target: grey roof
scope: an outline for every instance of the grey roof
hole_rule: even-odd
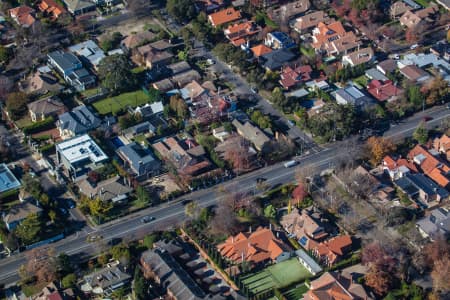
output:
[[[403,177],[396,181],[395,182],[399,187],[411,197],[414,197],[418,192],[420,190],[424,191],[427,195],[438,195],[442,198],[445,198],[449,196],[449,192],[438,185],[433,181],[424,175],[425,174],[407,174]]]
[[[167,69],[170,71],[171,75],[175,75],[189,70],[191,69],[190,65],[186,62],[185,61],[181,61],[167,66]]]
[[[100,126],[101,120],[86,106],[78,106],[71,111],[63,114],[59,116],[59,125],[61,129],[70,131],[76,135],[85,133]]]
[[[322,271],[322,269],[308,254],[304,251],[300,249],[300,250],[295,251],[295,254],[305,262],[308,264],[308,265],[312,270],[316,274]]]
[[[177,300],[192,300],[205,298],[205,294],[203,291],[189,275],[171,255],[167,251],[159,249],[149,250],[142,254],[141,259],[156,275],[161,280],[160,284],[168,289]]]
[[[79,67],[81,65],[81,61],[73,54],[69,52],[59,51],[55,51],[48,54],[48,57],[51,59],[63,70],[71,69]]]
[[[372,102],[372,99],[364,94],[360,90],[353,86],[349,86],[343,89],[339,89],[336,93],[336,96],[340,96],[347,104],[351,104],[357,106],[363,106],[368,104]]]
[[[421,6],[412,0],[402,0],[403,2],[414,9],[418,9],[422,7]]]
[[[51,96],[46,98],[38,100],[28,104],[28,109],[36,114],[40,115],[42,114],[47,115],[56,112],[60,112],[64,110],[65,110],[65,106],[57,96]]]
[[[441,208],[436,209],[432,210],[430,215],[420,220],[416,223],[424,232],[431,236],[440,232],[445,234],[446,233],[450,233],[450,213],[448,210]]]
[[[34,204],[29,202],[25,202],[17,205],[11,208],[4,218],[4,222],[6,223],[10,223],[18,221],[21,221],[33,213],[39,213],[43,210],[42,209]]]
[[[152,125],[149,121],[145,121],[145,122],[140,123],[129,128],[125,130],[126,134],[129,133],[136,135],[143,133],[151,132],[155,132],[156,130],[155,126]]]
[[[78,10],[86,9],[92,7],[96,5],[92,2],[85,0],[63,0],[67,7],[69,11],[74,12]]]
[[[387,59],[383,61],[379,63],[378,62],[378,66],[386,72],[390,73],[394,71],[397,67],[397,63],[395,60],[391,59]]]
[[[83,280],[93,288],[100,287],[104,290],[109,288],[113,288],[116,286],[131,280],[131,276],[129,274],[125,273],[117,266],[107,267],[95,272],[88,275],[84,276]]]
[[[78,184],[81,193],[82,193],[89,197],[98,197],[104,201],[114,200],[114,198],[124,195],[129,194],[132,190],[132,188],[124,184],[122,179],[120,176],[116,176],[99,182],[95,185],[92,185],[87,179],[81,180]]]
[[[104,52],[95,42],[91,40],[88,40],[81,43],[69,47],[69,51],[70,51],[77,54],[77,55],[85,57],[90,63],[94,66],[98,65],[100,62],[105,56]]]
[[[375,68],[371,68],[371,69],[366,70],[365,75],[371,79],[376,80],[378,80],[385,81],[389,79],[385,75]]]
[[[265,144],[270,141],[270,138],[258,127],[253,125],[249,122],[248,121],[243,124],[236,119],[235,118],[232,122],[232,123],[236,128],[239,134],[253,143],[257,149],[261,151],[264,147]]]
[[[147,148],[145,148],[134,142],[120,147],[117,151],[130,162],[132,169],[139,175],[143,175],[152,170],[157,166],[159,166],[159,163],[154,156],[151,150]]]
[[[294,54],[290,51],[286,49],[279,49],[266,54],[261,57],[264,61],[263,66],[268,69],[273,70],[279,69],[286,63],[295,58],[295,54]]]

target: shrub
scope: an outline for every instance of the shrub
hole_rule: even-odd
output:
[[[39,132],[50,129],[54,127],[54,121],[53,117],[49,117],[42,121],[37,122],[23,128],[23,132],[26,134],[31,134]]]

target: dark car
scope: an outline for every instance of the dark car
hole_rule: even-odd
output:
[[[429,120],[433,120],[434,119],[430,116],[425,116],[424,118],[423,116],[423,121],[426,122],[431,121]]]
[[[192,202],[193,201],[189,199],[185,199],[181,201],[182,206],[183,205],[186,205]]]
[[[141,221],[143,223],[148,223],[156,219],[155,218],[155,217],[150,216],[146,216],[142,218]]]

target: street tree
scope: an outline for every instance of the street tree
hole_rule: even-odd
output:
[[[77,278],[75,274],[72,273],[67,275],[62,279],[62,284],[64,288],[71,288],[75,287],[77,280]]]
[[[197,201],[190,201],[185,207],[185,213],[190,219],[195,220],[197,219],[200,213],[200,208]]]
[[[23,244],[27,245],[37,241],[43,229],[43,223],[40,216],[36,213],[32,213],[25,218],[17,227],[15,231],[16,236],[21,240]]]
[[[372,136],[367,140],[367,144],[369,160],[373,166],[375,166],[380,163],[384,156],[396,150],[396,147],[394,143],[390,140],[382,137]]]
[[[189,0],[168,0],[166,3],[166,8],[169,14],[173,17],[179,22],[187,22],[195,18],[197,14],[195,6],[193,1]]]
[[[413,138],[419,143],[423,145],[424,144],[428,141],[429,133],[427,128],[425,122],[421,122],[416,129],[413,134]]]
[[[23,269],[29,277],[33,278],[39,283],[48,283],[54,281],[57,277],[57,265],[55,251],[53,248],[36,248],[29,251],[25,254],[27,260],[25,265],[24,265]]]
[[[131,67],[129,63],[128,58],[124,55],[119,55],[115,55],[107,56],[101,60],[98,69],[98,74],[103,86],[109,90],[114,94],[118,94],[124,92],[132,90],[136,87],[137,83],[135,74],[131,72]]]

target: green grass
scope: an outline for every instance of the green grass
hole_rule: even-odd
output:
[[[138,91],[126,93],[113,97],[104,99],[94,103],[93,106],[97,110],[99,114],[104,115],[111,113],[115,114],[121,110],[126,108],[127,106],[136,107],[148,103],[150,100],[148,96],[141,90]]]
[[[145,143],[143,144],[148,145],[148,141],[145,135],[143,134],[139,134],[141,135],[138,135],[133,138],[134,140],[135,141],[140,144]]]
[[[98,88],[91,88],[93,89],[88,89],[81,92],[81,95],[86,98],[93,97],[91,96],[95,96],[100,93],[101,93],[101,90]]]
[[[33,123],[30,118],[29,115],[27,115],[22,118],[14,122],[20,129],[24,128],[33,124]]]
[[[299,261],[295,258],[292,258],[283,262],[270,266],[264,270],[253,275],[248,276],[241,281],[253,294],[261,293],[274,288],[280,288],[285,287],[296,282],[299,282],[312,276],[307,269],[303,267]]]
[[[302,299],[304,294],[308,291],[308,287],[304,284],[303,284],[299,286],[286,292],[284,295],[285,296],[287,300],[295,300]]]
[[[368,82],[368,80],[366,76],[364,75],[362,75],[358,77],[353,80],[353,81],[359,85],[363,88],[365,88],[367,86]]]
[[[428,7],[430,1],[426,0],[414,0],[415,2],[421,5],[421,6],[425,8]]]

